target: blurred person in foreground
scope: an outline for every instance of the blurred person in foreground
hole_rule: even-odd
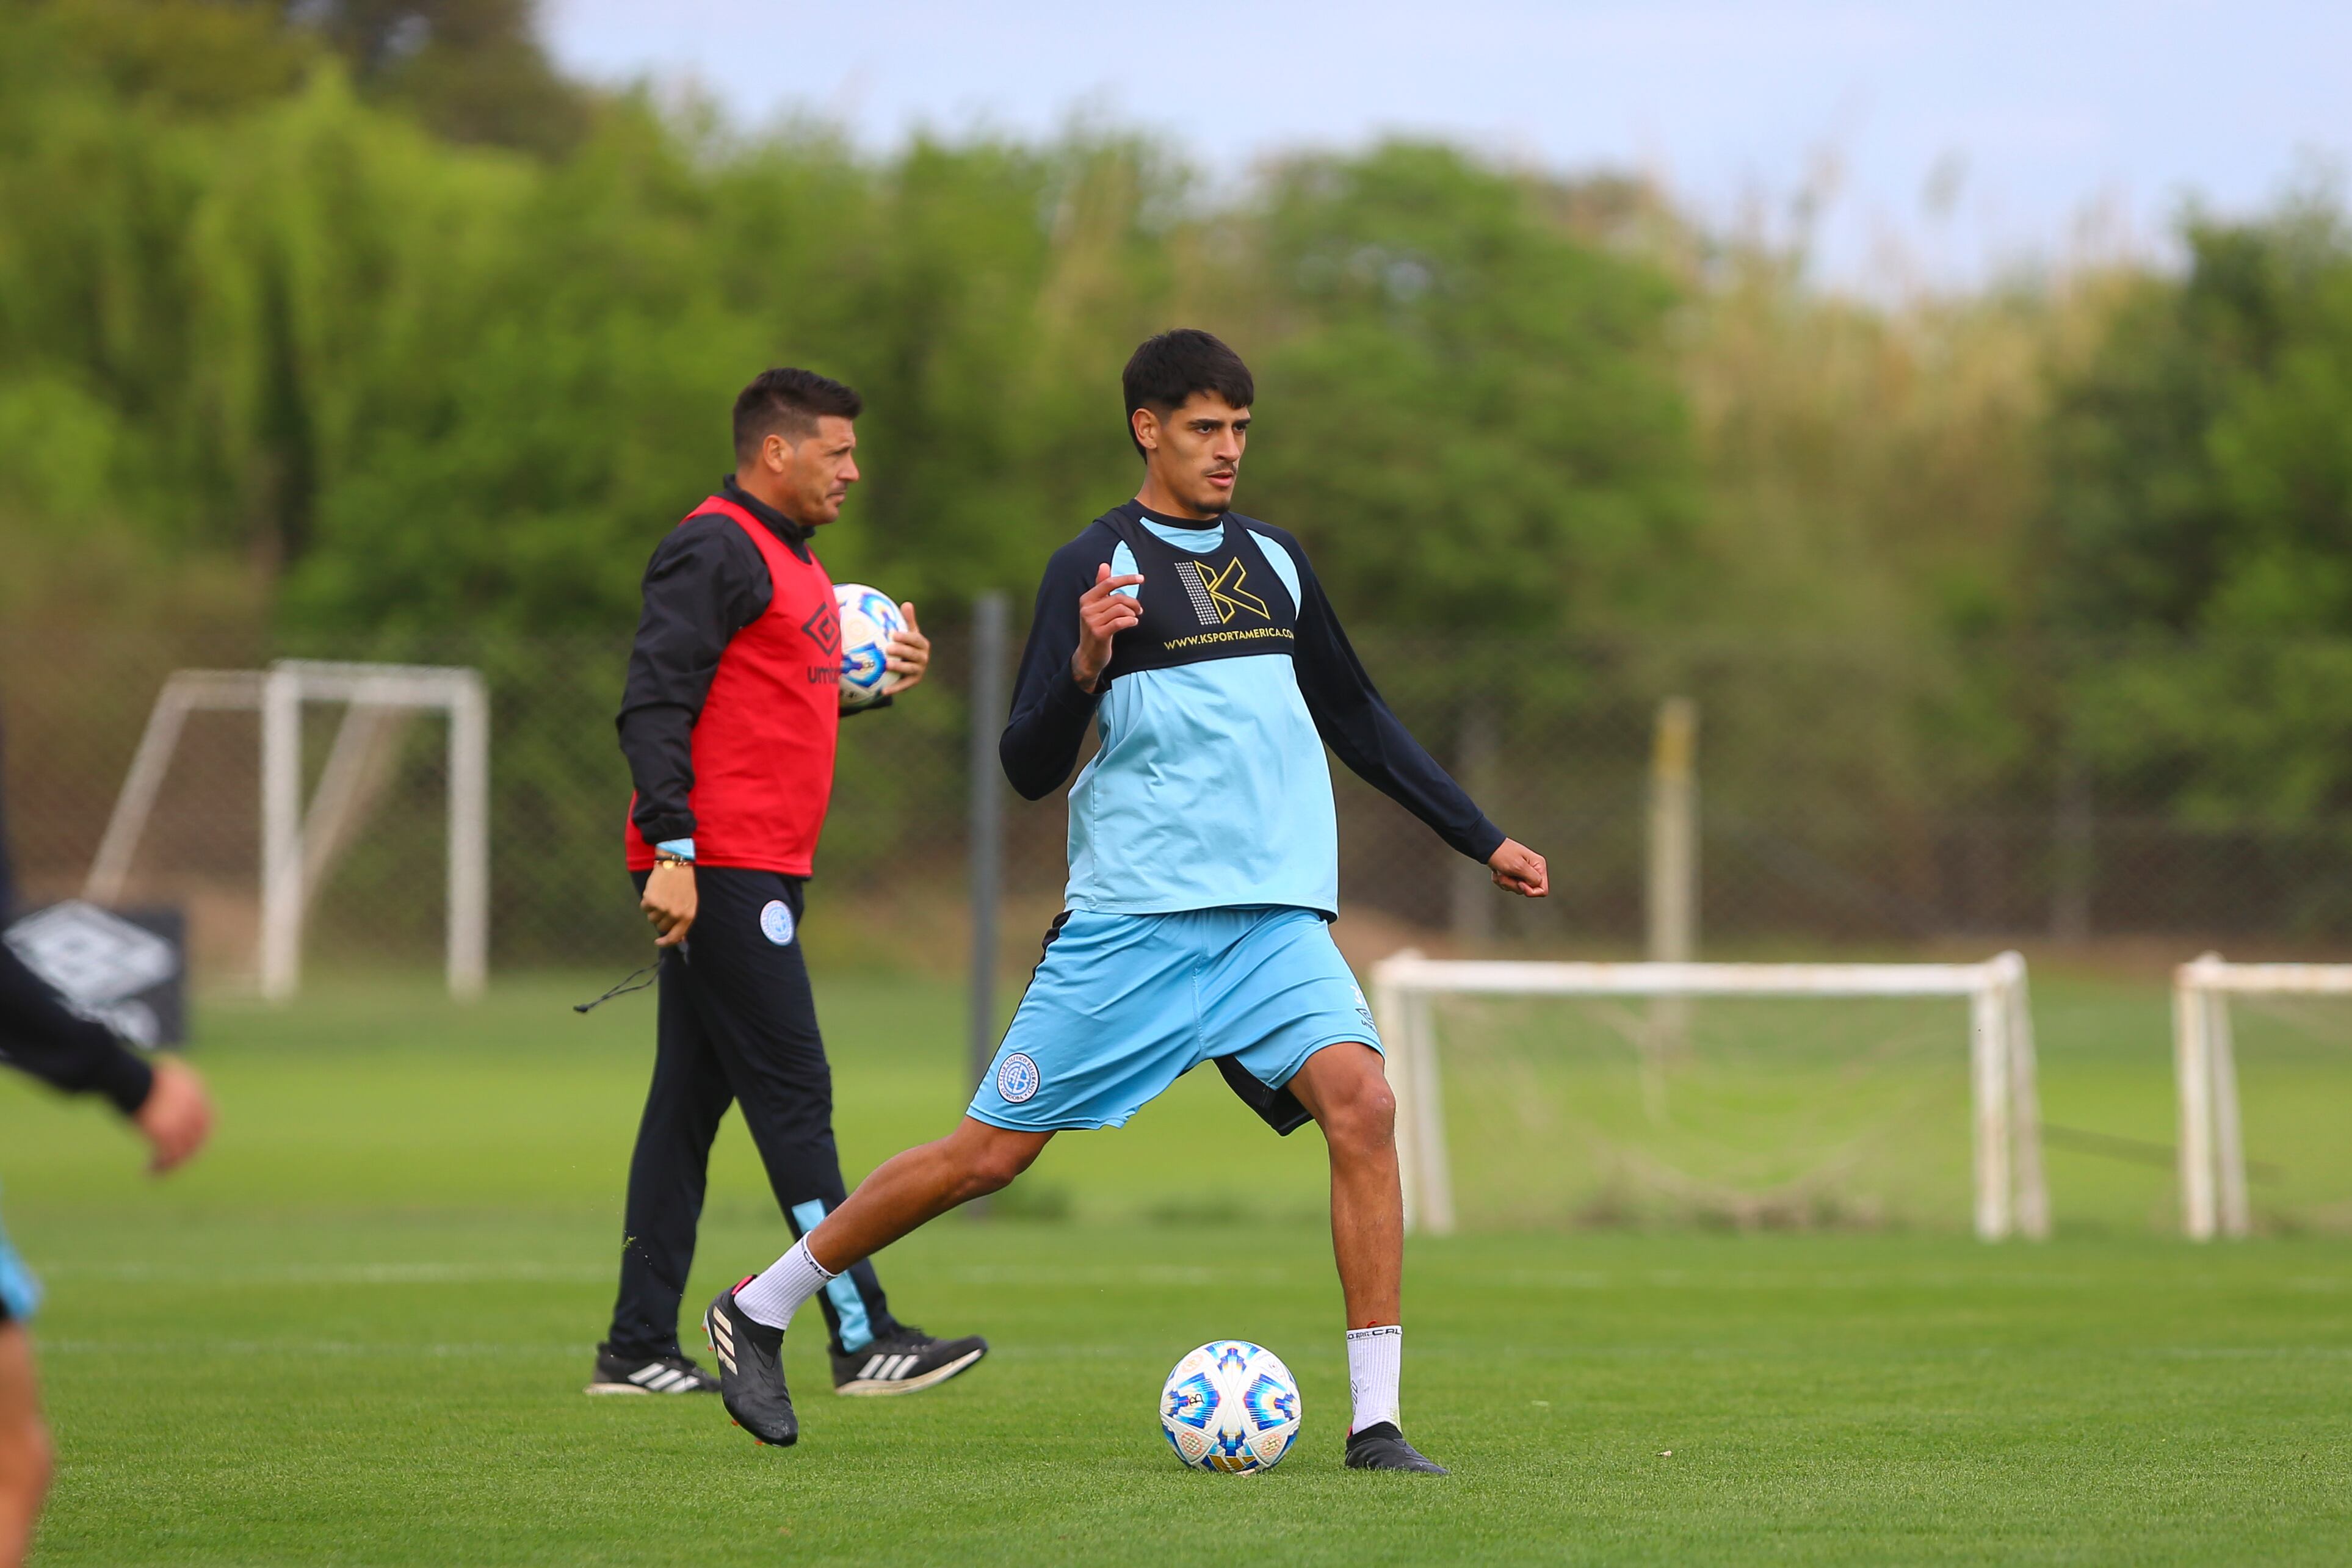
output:
[[[810,546],[815,530],[835,521],[857,472],[855,423],[863,403],[852,388],[802,369],[766,371],[739,395],[732,418],[736,471],[666,536],[650,559],[618,727],[635,789],[626,832],[627,861],[660,949],[656,1058],[628,1178],[620,1284],[609,1335],[598,1354],[589,1394],[684,1394],[716,1390],[717,1381],[682,1353],[677,1332],[716,1131],[730,1103],[739,1105],[793,1236],[803,1234],[843,1201],[829,1068],[799,938],[804,892],[833,785],[840,709],[841,634],[834,584]],[[836,1393],[891,1396],[932,1386],[971,1367],[988,1349],[982,1339],[940,1340],[895,1320],[870,1264],[834,1279],[824,1297]],[[930,655],[909,603],[886,664],[894,679],[877,707],[921,681]]]
[[[195,1071],[172,1058],[142,1059],[104,1026],[71,1012],[58,994],[0,942],[0,1061],[69,1093],[100,1093],[129,1119],[152,1147],[151,1170],[160,1175],[184,1163],[202,1147],[211,1131],[214,1111]],[[0,1568],[16,1568],[24,1560],[51,1473],[50,1447],[39,1406],[35,1363],[26,1326],[39,1302],[39,1286],[0,1231]],[[14,894],[5,841],[5,809],[0,809],[0,927],[14,915]]]
[[[800,1430],[780,1362],[783,1334],[800,1306],[873,1253],[954,1207],[1008,1185],[1060,1131],[1119,1126],[1190,1070],[1213,1060],[1231,1088],[1280,1134],[1316,1122],[1329,1155],[1332,1239],[1344,1300],[1352,1414],[1342,1459],[1351,1469],[1444,1475],[1401,1431],[1402,1206],[1391,1095],[1373,1015],[1327,929],[1338,912],[1338,829],[1326,750],[1418,816],[1453,849],[1484,864],[1505,893],[1539,899],[1549,887],[1544,858],[1504,834],[1407,731],[1373,687],[1296,537],[1230,509],[1252,421],[1255,379],[1234,350],[1206,332],[1182,329],[1139,346],[1122,375],[1129,436],[1145,472],[1137,495],[1095,520],[1047,561],[1000,757],[1018,791],[1038,800],[1068,779],[1090,727],[1101,742],[1069,791],[1069,886],[1027,991],[961,1122],[947,1137],[889,1159],[775,1265],[712,1301],[705,1319],[722,1362],[722,1398],[740,1424],[764,1443],[791,1445]]]

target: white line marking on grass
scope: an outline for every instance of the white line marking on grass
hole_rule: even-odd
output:
[[[572,1343],[383,1343],[283,1339],[263,1341],[194,1339],[161,1340],[145,1338],[121,1340],[43,1338],[38,1346],[43,1354],[79,1354],[259,1355],[377,1356],[469,1358],[544,1354],[577,1356],[580,1346]]]
[[[2289,1346],[2207,1347],[2190,1346],[2151,1347],[2136,1353],[2145,1358],[2202,1360],[2280,1359],[2352,1360],[2352,1346]]]
[[[441,1284],[497,1282],[560,1283],[604,1283],[613,1274],[610,1267],[552,1266],[526,1262],[471,1263],[429,1262],[337,1264],[268,1264],[231,1268],[136,1262],[43,1262],[40,1271],[52,1278],[85,1278],[130,1282],[227,1285],[265,1284],[331,1285]]]
[[[1478,1286],[1567,1290],[1664,1290],[1717,1293],[1775,1291],[1840,1293],[1886,1289],[1936,1291],[1995,1287],[2012,1289],[2110,1289],[2110,1281],[2099,1277],[2042,1271],[1874,1270],[1621,1270],[1454,1268],[1446,1270],[1450,1279]]]
[[[1147,1264],[1129,1267],[1080,1267],[990,1265],[965,1266],[942,1270],[950,1280],[967,1284],[1064,1287],[1196,1287],[1209,1285],[1282,1285],[1307,1277],[1307,1270],[1262,1267],[1227,1268]]]

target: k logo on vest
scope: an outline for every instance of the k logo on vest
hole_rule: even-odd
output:
[[[1180,561],[1177,570],[1202,626],[1216,627],[1229,623],[1235,616],[1245,612],[1263,622],[1270,619],[1265,600],[1245,591],[1247,570],[1241,559],[1234,558],[1221,570],[1202,560]]]

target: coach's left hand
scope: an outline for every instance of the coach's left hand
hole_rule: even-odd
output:
[[[656,946],[663,948],[674,946],[685,941],[698,913],[698,892],[692,862],[678,861],[662,861],[653,868],[641,898],[641,908],[656,933]]]
[[[885,668],[896,679],[882,691],[884,695],[894,696],[920,684],[926,674],[930,658],[930,643],[918,626],[914,604],[907,601],[898,607],[907,622],[906,630],[892,636]]]

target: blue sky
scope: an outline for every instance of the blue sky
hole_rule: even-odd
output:
[[[1792,196],[1813,184],[1832,197],[1815,234],[1825,276],[1872,288],[1973,282],[2003,267],[2128,249],[2159,253],[2169,219],[2191,193],[2227,212],[2260,207],[2315,164],[2341,171],[2352,158],[2352,0],[2178,0],[1865,5],[1821,0],[1655,0],[1650,4],[1255,0],[1241,5],[958,5],[937,0],[852,0],[822,6],[748,0],[546,0],[542,20],[559,59],[595,78],[698,83],[748,123],[795,110],[842,120],[867,145],[887,147],[916,126],[1050,133],[1076,113],[1160,131],[1215,175],[1236,178],[1264,152],[1301,145],[1351,147],[1384,132],[1439,133],[1507,157],[1572,171],[1609,166],[1652,172],[1710,221],[1785,223]]]

